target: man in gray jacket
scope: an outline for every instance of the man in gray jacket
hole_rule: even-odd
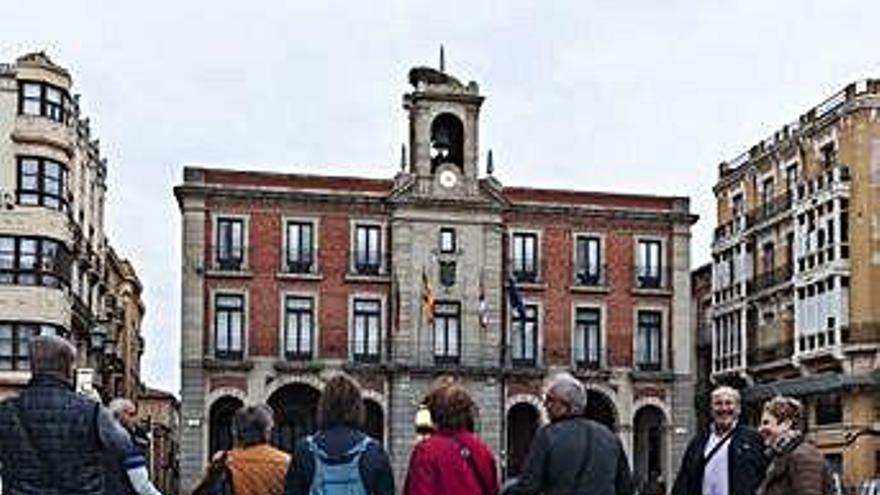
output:
[[[618,438],[607,428],[583,417],[587,399],[585,388],[582,383],[568,373],[561,373],[553,377],[546,388],[544,400],[550,424],[541,428],[534,438],[521,475],[515,484],[505,490],[505,494],[521,495],[587,493],[594,495],[631,495],[634,491],[631,475],[626,455]]]

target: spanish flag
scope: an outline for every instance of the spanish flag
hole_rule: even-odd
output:
[[[428,324],[433,324],[435,299],[434,292],[431,286],[426,270],[423,268],[422,279],[422,312]]]

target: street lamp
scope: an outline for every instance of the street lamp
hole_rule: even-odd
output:
[[[100,353],[104,352],[105,341],[108,334],[106,326],[102,323],[95,323],[91,329],[90,334],[90,349],[95,353]]]

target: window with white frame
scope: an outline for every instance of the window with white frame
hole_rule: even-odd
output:
[[[244,295],[240,294],[225,294],[217,293],[215,297],[214,304],[215,326],[214,345],[215,357],[222,359],[243,359],[244,324],[245,320]]]
[[[380,361],[381,337],[381,299],[363,299],[359,298],[353,300],[353,323],[352,348],[354,360],[358,362],[376,362]]]
[[[601,346],[601,309],[593,307],[578,307],[575,312],[575,333],[574,350],[576,366],[579,368],[596,369],[601,366],[602,351]]]
[[[21,205],[38,205],[61,211],[67,210],[66,190],[65,185],[67,177],[67,171],[66,166],[59,162],[45,158],[26,156],[18,156],[18,179],[17,202]]]
[[[639,310],[637,316],[637,347],[636,352],[638,369],[645,371],[656,371],[661,369],[662,365],[661,357],[662,353],[662,312],[653,310]]]
[[[216,257],[218,268],[222,270],[240,270],[243,268],[244,256],[244,220],[240,218],[218,217],[216,224],[217,231],[216,236]]]
[[[460,326],[461,316],[461,310],[460,303],[449,301],[436,301],[434,309],[434,322],[433,326],[434,334],[434,358],[436,363],[441,363],[454,364],[459,362],[461,350],[461,330]]]
[[[286,261],[288,271],[292,273],[309,273],[313,270],[314,248],[314,228],[312,222],[292,221],[286,222],[286,236],[287,246]]]
[[[519,282],[536,282],[538,277],[538,237],[536,233],[515,232],[512,237],[513,246],[512,268],[513,277]]]
[[[537,305],[531,304],[525,304],[522,316],[521,317],[518,311],[513,311],[511,326],[511,352],[512,364],[515,366],[534,366],[537,361],[538,331],[538,309]]]
[[[576,237],[576,283],[579,285],[586,285],[591,286],[602,285],[603,277],[601,245],[601,238],[594,236],[580,235]]]
[[[638,256],[636,270],[636,285],[640,288],[660,288],[662,285],[662,245],[660,240],[646,239],[639,239],[637,247]]]
[[[379,275],[381,268],[382,247],[381,244],[381,227],[378,225],[366,224],[359,224],[355,226],[355,234],[354,263],[355,273],[362,275]]]
[[[314,303],[312,297],[294,296],[285,296],[285,324],[284,343],[285,357],[292,360],[301,359],[311,359],[313,351],[314,329]]]

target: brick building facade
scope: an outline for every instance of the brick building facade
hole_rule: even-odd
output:
[[[490,157],[483,172],[479,166],[479,112],[483,99],[475,83],[464,85],[448,74],[423,67],[409,72],[413,91],[403,97],[410,124],[409,145],[397,174],[390,180],[185,168],[183,184],[174,189],[182,215],[182,485],[191,487],[212,451],[229,446],[228,425],[231,413],[243,403],[268,402],[276,412],[275,442],[285,448],[314,427],[314,409],[327,373],[343,368],[358,378],[366,390],[367,430],[387,445],[398,481],[402,482],[415,433],[412,419],[432,379],[446,372],[465,381],[479,405],[478,431],[498,455],[505,474],[517,473],[534,431],[545,416],[540,398],[542,381],[554,371],[569,370],[582,379],[590,391],[589,414],[618,432],[641,479],[669,480],[693,427],[693,354],[690,301],[690,227],[695,220],[686,198],[505,187],[493,176]],[[521,297],[524,311],[509,306],[511,286]],[[423,306],[425,293],[434,295],[433,312]]]

